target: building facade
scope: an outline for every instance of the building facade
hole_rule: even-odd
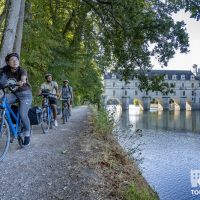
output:
[[[164,81],[173,86],[173,92],[167,95],[163,95],[162,93],[157,91],[153,92],[149,91],[148,93],[139,90],[138,85],[139,87],[139,80],[136,78],[132,80],[131,79],[127,85],[124,81],[121,81],[119,76],[114,74],[108,73],[104,74],[104,92],[103,96],[105,104],[112,104],[113,101],[116,101],[120,103],[127,109],[129,104],[133,104],[134,101],[139,103],[141,109],[145,110],[149,110],[152,102],[157,104],[159,109],[166,110],[170,109],[171,110],[200,110],[200,74],[195,67],[192,71],[180,70],[154,70],[148,71],[146,75],[150,77],[158,75],[164,75]]]

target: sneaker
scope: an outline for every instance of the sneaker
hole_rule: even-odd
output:
[[[26,146],[30,144],[30,136],[25,136],[24,139],[23,145]]]
[[[54,120],[54,124],[57,128],[58,124],[57,120]]]

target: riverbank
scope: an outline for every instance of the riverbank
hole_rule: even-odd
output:
[[[93,145],[98,149],[99,153],[98,157],[90,160],[90,163],[98,168],[106,180],[107,186],[110,190],[109,194],[108,199],[112,199],[141,200],[155,200],[159,199],[158,196],[148,184],[146,180],[143,177],[140,171],[134,162],[122,148],[118,143],[112,134],[112,127],[111,129],[112,124],[107,117],[105,112],[101,111],[97,113],[93,111],[92,119],[90,119],[93,129],[94,127],[93,135],[95,139],[93,141]],[[104,123],[101,128],[101,124]]]
[[[96,200],[137,199],[126,196],[132,192],[126,193],[130,188],[130,183],[134,180],[135,186],[146,190],[148,186],[142,179],[140,175],[126,156],[112,137],[99,137],[94,131],[94,125],[91,119],[92,115],[87,106],[76,107],[72,111],[72,116],[65,126],[59,121],[59,127],[55,127],[47,134],[43,134],[39,126],[34,126],[31,144],[28,148],[23,149],[19,149],[16,141],[12,144],[4,161],[0,163],[0,175],[1,188],[0,199],[3,200],[13,199],[18,200],[33,200],[38,199],[49,200],[53,199],[60,200]],[[136,176],[137,172],[140,176]],[[141,199],[138,196],[137,200]]]

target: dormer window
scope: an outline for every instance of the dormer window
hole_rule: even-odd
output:
[[[176,80],[176,75],[174,75],[176,74],[172,75],[172,79],[175,80]]]
[[[192,80],[196,79],[195,78],[194,75],[191,75],[190,78]]]
[[[116,75],[114,74],[112,74],[112,79],[116,79]]]
[[[185,75],[181,75],[181,80],[185,80]]]
[[[168,75],[166,74],[164,77],[165,81],[166,80],[168,79]]]

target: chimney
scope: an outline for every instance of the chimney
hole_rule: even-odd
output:
[[[192,70],[191,70],[194,75],[197,76],[197,73],[199,73],[199,68],[197,72],[197,69],[198,67],[195,63],[192,67]]]

